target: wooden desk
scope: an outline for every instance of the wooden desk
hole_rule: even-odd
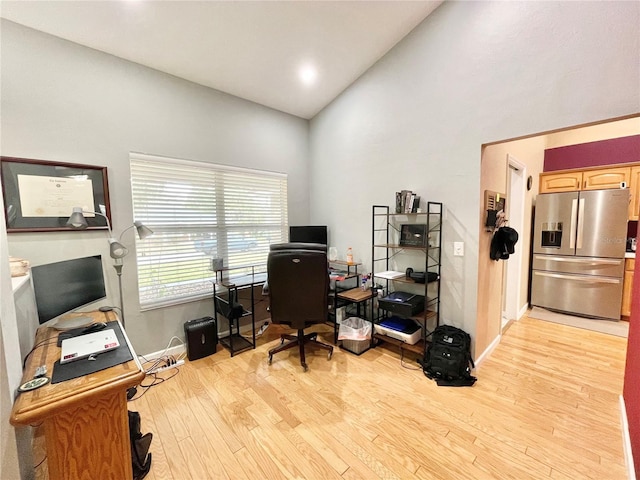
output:
[[[10,423],[16,427],[44,423],[45,439],[50,480],[65,479],[84,479],[88,480],[103,479],[123,480],[133,478],[132,469],[126,394],[128,388],[139,384],[144,378],[145,374],[125,333],[126,342],[133,355],[133,360],[92,374],[55,384],[50,383],[36,390],[19,394],[13,406]],[[60,359],[60,349],[56,344],[59,332],[52,328],[40,327],[36,333],[35,345],[44,341],[43,346],[36,348],[28,358],[23,375],[23,383],[32,378],[38,365],[47,365],[47,377],[52,375],[54,362]],[[97,321],[112,321],[117,319],[113,312],[104,313],[96,311],[89,314]]]

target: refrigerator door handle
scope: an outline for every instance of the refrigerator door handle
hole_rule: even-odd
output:
[[[535,258],[537,260],[541,260],[558,262],[573,263],[585,264],[592,265],[620,265],[624,259],[618,259],[613,260],[601,259],[580,258],[570,257],[569,258],[563,257],[557,257],[545,255],[536,255]]]
[[[571,212],[570,235],[570,242],[569,247],[574,250],[576,241],[576,232],[577,212],[578,200],[573,198],[572,203]]]
[[[580,198],[579,203],[578,209],[577,232],[576,249],[581,249],[583,245],[584,222],[585,198]]]
[[[555,273],[550,273],[537,271],[533,271],[534,275],[540,276],[580,282],[592,284],[606,283],[607,284],[620,284],[620,280],[618,279],[602,277],[595,277],[571,275],[566,275]]]

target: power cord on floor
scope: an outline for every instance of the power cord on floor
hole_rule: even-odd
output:
[[[172,378],[179,373],[178,369],[169,377],[166,378],[158,377],[158,370],[163,370],[177,365],[180,360],[184,360],[186,355],[183,351],[178,357],[166,354],[174,340],[179,341],[181,346],[185,343],[179,338],[173,335],[160,356],[154,359],[148,359],[142,355],[138,355],[138,359],[142,359],[142,365],[146,376],[150,376],[154,378],[151,384],[145,385],[141,381],[141,384],[137,386],[145,390],[136,397],[139,391],[137,387],[132,387],[127,390],[127,400],[132,401],[141,398],[149,388]]]
[[[34,470],[38,469],[47,459],[47,455],[45,455],[43,459],[37,464],[33,467]]]
[[[266,331],[270,324],[270,322],[266,321],[265,321],[258,331],[257,333],[256,331],[255,337],[258,338],[263,335],[265,331]],[[253,337],[250,335],[240,335],[244,338],[249,339]]]
[[[412,367],[405,363],[404,360],[404,349],[402,348],[400,348],[400,363],[403,368],[410,370],[422,370],[422,368],[420,367]]]
[[[148,373],[145,379],[148,377],[154,378],[150,384],[144,384],[144,381],[140,383],[139,387],[143,389],[142,393],[136,397],[135,396],[130,400],[134,401],[139,399],[146,394],[148,390],[152,387],[160,384],[174,377],[179,373],[179,369],[173,369],[175,370],[172,375],[166,378],[159,377],[157,373]]]
[[[149,373],[159,368],[161,368],[175,365],[178,360],[184,359],[185,353],[181,353],[177,358],[172,355],[167,355],[166,353],[169,349],[173,341],[176,340],[181,343],[179,344],[184,346],[184,342],[179,338],[173,335],[169,341],[167,345],[160,356],[155,359],[148,359],[142,355],[138,355],[138,358],[143,360],[143,366],[150,364],[152,366],[145,368],[145,373]]]

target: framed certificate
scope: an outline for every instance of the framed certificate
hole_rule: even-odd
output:
[[[10,157],[0,157],[0,171],[7,229],[8,233],[19,232],[56,231],[70,230],[66,223],[74,207],[79,207],[88,212],[104,212],[111,223],[111,216],[108,187],[107,168],[89,165],[53,162],[39,160]],[[84,214],[90,229],[108,229],[106,221],[101,215]]]

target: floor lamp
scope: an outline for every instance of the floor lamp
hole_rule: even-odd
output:
[[[80,207],[73,207],[73,211],[67,222],[67,226],[76,229],[86,229],[88,224],[83,214],[90,214],[102,216],[106,221],[109,232],[110,255],[114,260],[114,268],[118,277],[119,298],[122,324],[125,328],[125,320],[123,296],[122,279],[123,258],[129,253],[127,248],[121,242],[123,234],[132,228],[136,228],[139,238],[143,239],[153,234],[152,230],[142,224],[142,222],[136,221],[122,232],[118,240],[114,238],[110,223],[108,218],[104,213],[88,211],[84,210]]]

